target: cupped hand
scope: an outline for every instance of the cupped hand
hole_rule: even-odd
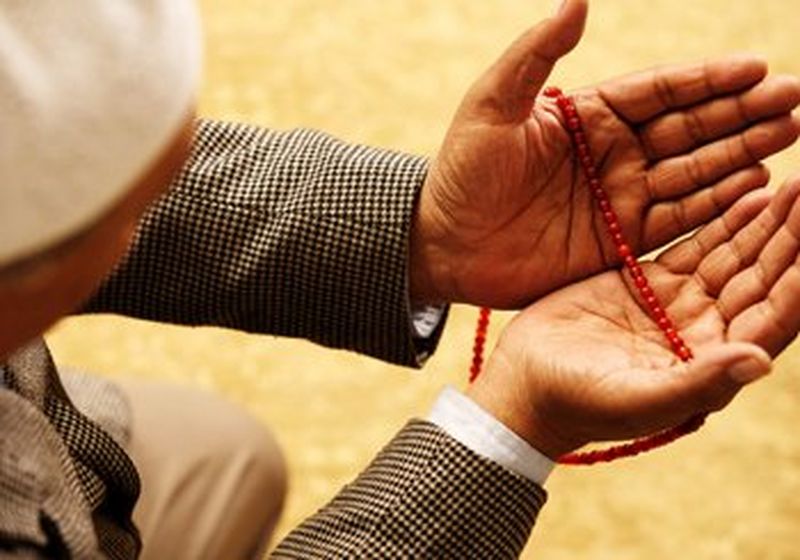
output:
[[[688,364],[679,361],[631,288],[627,274],[609,271],[554,293],[519,314],[505,330],[482,375],[469,390],[471,397],[543,452],[554,458],[590,442],[635,438],[680,424],[695,415],[713,412],[725,406],[742,387],[769,372],[770,362],[800,331],[800,178],[789,183],[773,196],[764,189],[747,195],[725,214],[643,267],[662,303],[696,357]]]
[[[613,266],[619,262],[574,155],[561,115],[553,101],[538,95],[556,61],[574,47],[582,35],[587,9],[586,0],[568,0],[558,14],[525,33],[469,91],[456,115],[438,155],[432,161],[412,228],[411,295],[418,301],[456,301],[502,308],[518,308],[560,287]],[[573,93],[604,185],[630,245],[639,253],[650,251],[715,218],[746,192],[765,186],[769,177],[760,160],[794,143],[800,127],[790,113],[800,102],[800,80],[784,76],[767,78],[766,62],[755,56],[737,55],[689,65],[663,67],[616,79]]]

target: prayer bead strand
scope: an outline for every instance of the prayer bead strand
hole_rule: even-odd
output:
[[[549,87],[544,91],[544,95],[555,100],[565,119],[591,193],[600,210],[615,248],[651,317],[665,336],[675,354],[684,362],[692,359],[692,354],[673,324],[653,290],[631,248],[626,242],[620,223],[600,180],[594,159],[592,155],[580,117],[572,99],[564,94],[559,88]]]
[[[483,307],[480,310],[478,324],[477,324],[473,350],[473,357],[470,372],[469,382],[473,383],[480,373],[482,367],[484,347],[490,319],[491,311],[489,308]]]
[[[624,266],[652,319],[663,333],[675,355],[684,362],[691,360],[693,355],[690,349],[678,332],[648,281],[640,264],[626,240],[617,216],[601,183],[595,161],[588,143],[581,119],[573,100],[556,87],[549,87],[543,92],[546,97],[554,99],[564,118],[590,191],[605,221],[609,235]],[[705,421],[705,415],[697,415],[681,425],[641,439],[603,449],[567,454],[558,459],[558,463],[570,465],[591,465],[601,462],[608,462],[625,457],[630,457],[668,444],[699,429]],[[484,307],[480,311],[473,350],[473,358],[470,370],[470,384],[479,376],[483,360],[483,354],[491,310]]]

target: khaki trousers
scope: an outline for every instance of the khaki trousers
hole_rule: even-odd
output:
[[[286,467],[277,442],[264,426],[242,410],[219,397],[194,389],[161,383],[133,381],[119,383],[129,399],[132,409],[131,439],[128,450],[141,475],[142,493],[133,517],[143,536],[143,560],[232,560],[256,558],[263,554],[280,515],[287,487]]]

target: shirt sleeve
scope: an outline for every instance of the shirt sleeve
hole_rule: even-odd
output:
[[[425,305],[424,306],[412,307],[410,311],[410,322],[412,334],[412,339],[417,359],[422,364],[432,354],[436,347],[440,338],[447,316],[449,309],[448,305],[435,306]]]
[[[452,437],[476,453],[542,486],[556,465],[551,459],[531,446],[523,439],[462,393],[451,387],[446,387],[436,401],[428,417],[429,421],[437,425]]]

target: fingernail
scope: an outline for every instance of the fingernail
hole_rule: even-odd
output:
[[[555,15],[557,15],[561,13],[565,7],[568,2],[568,0],[557,0],[556,2],[556,6]]]
[[[763,361],[752,358],[748,358],[733,365],[729,370],[730,377],[741,384],[746,384],[764,376],[770,371],[770,364]]]

